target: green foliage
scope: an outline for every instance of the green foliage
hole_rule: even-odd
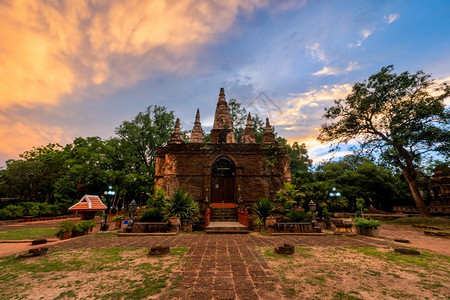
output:
[[[275,200],[282,203],[283,209],[285,211],[289,211],[293,209],[294,205],[296,206],[300,206],[301,204],[303,194],[297,190],[295,188],[292,184],[288,183],[284,183],[283,188],[278,191],[275,196]]]
[[[62,221],[60,225],[58,230],[56,234],[56,236],[60,238],[61,237],[63,233],[67,232],[71,232],[75,230],[76,230],[76,225],[74,222],[70,221]]]
[[[355,226],[367,228],[376,228],[381,225],[381,221],[356,217],[353,219]]]
[[[286,148],[289,155],[289,163],[291,174],[294,175],[298,172],[304,172],[308,170],[312,165],[312,160],[309,158],[307,150],[306,145],[303,143],[299,145],[298,142],[294,142],[292,145],[286,144]]]
[[[309,217],[309,214],[307,212],[301,211],[291,211],[286,214],[286,215],[289,220],[289,221],[294,222],[302,222]]]
[[[362,151],[371,152],[378,151],[386,160],[400,169],[408,183],[417,206],[421,215],[425,217],[430,216],[417,187],[418,168],[423,158],[435,152],[446,157],[450,157],[450,111],[446,107],[444,101],[450,94],[450,87],[445,83],[437,85],[422,70],[412,74],[405,72],[398,74],[393,73],[393,65],[383,68],[364,82],[355,84],[351,93],[344,99],[335,100],[335,105],[327,109],[323,117],[332,122],[323,124],[318,139],[323,142],[329,142],[346,143],[355,139],[359,141]]]
[[[143,211],[140,216],[140,222],[159,222],[163,221],[163,219],[161,209],[157,208],[150,208],[150,209]]]
[[[125,217],[121,215],[117,215],[113,217],[112,220],[113,221],[117,221],[126,219],[125,218]]]
[[[272,201],[266,198],[260,198],[258,201],[253,204],[253,209],[258,219],[257,218],[257,223],[260,227],[264,225],[266,220],[270,215],[273,211],[275,207]]]
[[[325,220],[329,220],[331,219],[331,215],[330,212],[329,212],[326,204],[321,204],[320,206],[321,210],[320,211],[321,215]]]
[[[198,204],[188,193],[181,189],[177,189],[173,194],[165,203],[162,212],[164,219],[167,220],[172,217],[178,217],[184,220],[188,220],[197,221],[197,216],[199,213],[199,208]]]
[[[86,232],[92,227],[96,225],[95,221],[91,220],[82,220],[76,224],[75,230],[79,232]]]
[[[150,196],[149,200],[147,202],[147,206],[159,209],[162,209],[166,200],[165,190],[161,187],[157,186],[154,195]]]
[[[357,210],[355,214],[356,217],[362,217],[364,209],[365,201],[363,198],[357,198],[356,200],[356,204]]]

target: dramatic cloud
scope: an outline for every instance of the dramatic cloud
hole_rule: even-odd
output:
[[[321,76],[338,75],[345,74],[352,71],[360,69],[357,63],[357,62],[352,61],[351,60],[347,66],[343,68],[339,67],[332,67],[326,66],[324,67],[320,70],[312,74],[312,75],[317,76]]]
[[[0,105],[4,107],[16,103],[27,106],[58,103],[64,95],[81,92],[89,85],[107,84],[113,88],[132,84],[149,77],[153,72],[168,71],[184,74],[192,70],[202,46],[216,41],[217,34],[229,30],[233,24],[238,14],[250,13],[259,6],[266,5],[268,1],[202,1],[194,0],[173,2],[170,6],[168,2],[158,0],[150,1],[129,0],[125,1],[98,1],[94,0],[60,1],[37,1],[33,0],[15,1],[0,2],[0,65]]]
[[[396,13],[395,14],[391,14],[387,16],[384,17],[385,22],[388,24],[390,24],[394,22],[399,19],[400,15]]]
[[[17,153],[51,142],[67,143],[66,135],[69,131],[62,126],[43,125],[42,120],[33,122],[24,115],[11,115],[10,107],[21,107],[28,110],[29,115],[42,108],[48,109],[60,105],[66,96],[81,100],[91,87],[110,92],[122,87],[129,86],[160,72],[168,72],[184,75],[190,73],[195,67],[205,45],[217,42],[220,34],[231,29],[237,17],[251,14],[257,8],[269,4],[264,0],[241,1],[237,0],[226,1],[192,0],[183,1],[135,0],[120,1],[76,0],[47,1],[25,0],[20,1],[8,0],[0,2],[0,117],[0,157],[17,157]]]
[[[46,125],[24,116],[14,115],[15,116],[0,114],[0,157],[3,161],[10,158],[17,158],[18,154],[30,149],[34,146],[39,147],[37,146],[45,145],[51,142],[58,142],[62,144],[70,143],[73,139],[69,137],[71,131],[61,126],[53,125]]]

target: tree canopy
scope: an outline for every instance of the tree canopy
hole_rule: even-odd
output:
[[[324,119],[331,121],[322,125],[318,139],[323,142],[333,142],[337,145],[354,141],[359,143],[361,152],[376,152],[400,168],[410,188],[417,207],[422,216],[430,216],[417,186],[417,170],[424,156],[432,152],[448,157],[450,153],[450,112],[445,107],[444,101],[450,94],[450,88],[446,83],[436,84],[429,74],[419,71],[414,74],[407,72],[399,74],[393,73],[393,66],[382,67],[379,72],[371,76],[365,81],[354,85],[351,93],[344,99],[336,99],[333,106],[325,109]]]

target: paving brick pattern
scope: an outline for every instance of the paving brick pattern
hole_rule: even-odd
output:
[[[183,234],[167,237],[160,236],[130,237],[104,237],[92,238],[86,237],[70,240],[66,242],[49,246],[50,249],[77,248],[143,247],[159,245],[174,247],[189,247],[180,271],[173,274],[174,278],[179,277],[179,281],[170,294],[162,296],[166,299],[290,299],[290,295],[284,291],[282,283],[275,273],[270,269],[259,253],[257,247],[274,247],[288,243],[302,247],[324,247],[347,246],[363,247],[392,245],[388,241],[363,237],[317,236],[263,236],[256,233],[246,234],[225,235]]]

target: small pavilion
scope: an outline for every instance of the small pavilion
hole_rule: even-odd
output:
[[[86,195],[81,198],[81,200],[74,205],[69,208],[68,210],[72,212],[81,212],[81,220],[89,220],[94,219],[95,216],[98,211],[103,211],[107,209],[106,205],[102,203],[101,199],[98,196],[94,195]]]

